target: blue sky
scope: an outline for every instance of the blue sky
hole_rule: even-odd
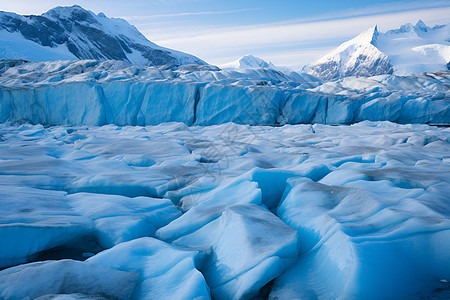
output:
[[[378,0],[369,1],[357,0],[296,1],[242,0],[215,1],[197,0],[149,0],[145,1],[131,0],[126,1],[110,0],[80,0],[76,1],[54,0],[23,0],[5,1],[1,0],[0,10],[13,11],[22,14],[40,14],[55,6],[78,4],[96,13],[103,12],[110,17],[121,17],[137,27],[148,39],[161,45],[194,54],[212,64],[220,64],[235,60],[246,54],[253,54],[276,64],[295,68],[299,68],[324,54],[346,40],[375,25],[382,31],[398,27],[407,22],[416,23],[420,18],[430,25],[450,23],[450,1],[400,1]]]

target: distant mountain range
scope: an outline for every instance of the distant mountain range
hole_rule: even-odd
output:
[[[329,80],[351,76],[370,76],[393,73],[400,75],[415,73],[450,70],[450,24],[429,27],[421,19],[416,25],[406,24],[397,29],[388,31],[384,33],[379,32],[376,26],[362,33],[353,39],[342,44],[336,49],[304,68],[307,73],[325,80]]]
[[[121,60],[140,66],[165,65],[206,64],[203,60],[191,55],[162,47],[151,42],[133,26],[123,19],[106,17],[103,13],[97,15],[76,5],[71,7],[56,7],[41,15],[24,16],[7,12],[0,12],[0,59],[23,59],[33,61],[69,60],[84,59],[107,60]]]

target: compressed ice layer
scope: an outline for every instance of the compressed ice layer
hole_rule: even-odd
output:
[[[87,260],[88,265],[98,265],[129,272],[136,272],[140,274],[139,281],[132,298],[135,299],[210,299],[209,288],[203,276],[198,269],[203,264],[203,255],[197,251],[188,251],[163,242],[153,238],[141,238],[128,242],[122,243],[112,248],[102,252]]]
[[[293,73],[285,74],[279,71],[264,69],[225,71],[200,66],[184,67],[177,69],[146,68],[142,69],[113,62],[78,61],[74,62],[56,62],[24,64],[5,69],[0,81],[0,122],[26,122],[49,125],[154,125],[166,122],[182,122],[188,125],[211,125],[232,122],[240,124],[263,125],[295,124],[304,123],[349,124],[366,120],[412,123],[450,124],[450,118],[448,85],[449,73],[445,72],[404,76],[384,75],[365,78],[350,77],[323,83],[309,75]],[[61,79],[57,82],[52,82],[53,75]]]
[[[139,275],[136,273],[121,271],[102,266],[94,265],[72,260],[62,260],[58,261],[49,261],[26,264],[0,271],[0,297],[3,299],[19,300],[20,299],[51,299],[58,294],[79,294],[75,299],[94,299],[98,297],[110,299],[130,299],[135,287],[138,282]]]
[[[257,205],[248,204],[246,205],[233,205],[226,207],[218,218],[200,228],[190,224],[190,217],[185,217],[190,211],[174,222],[180,223],[184,221],[183,228],[194,227],[185,235],[171,242],[177,245],[201,250],[210,253],[202,269],[211,291],[213,297],[219,299],[235,299],[248,298],[256,295],[263,286],[281,274],[285,268],[297,260],[297,237],[295,231],[283,223],[269,211]],[[166,232],[163,227],[156,235],[162,238]]]
[[[69,202],[76,212],[92,220],[98,232],[99,243],[105,248],[109,248],[119,243],[146,236],[154,236],[155,231],[159,228],[164,226],[180,216],[181,214],[172,203],[169,199],[159,199],[144,197],[129,198],[125,196],[82,193],[67,196]]]

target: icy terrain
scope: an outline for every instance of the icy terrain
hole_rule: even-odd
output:
[[[276,299],[384,299],[448,298],[450,292],[450,129],[425,125],[401,125],[388,122],[362,122],[351,126],[307,125],[290,125],[271,127],[228,124],[189,127],[182,123],[169,123],[156,126],[50,127],[0,124],[0,269],[0,298],[5,299],[174,299],[248,299],[254,296]]]
[[[31,61],[44,61],[90,59],[106,60],[110,59],[126,61],[138,66],[155,65],[165,65],[206,64],[202,60],[192,55],[159,46],[151,42],[133,26],[123,19],[106,17],[103,13],[95,14],[79,6],[75,5],[70,7],[56,7],[41,15],[32,15],[24,16],[13,13],[0,11],[0,59],[23,59]]]
[[[405,76],[383,75],[368,77],[352,77],[326,82],[304,73],[286,72],[263,68],[232,70],[221,70],[215,66],[201,65],[150,67],[137,67],[121,61],[96,61],[92,60],[28,63],[18,60],[0,61],[0,122],[12,122],[51,125],[155,125],[166,122],[182,122],[188,125],[215,125],[229,122],[254,125],[277,125],[307,123],[338,124],[350,124],[364,120],[406,123],[450,124],[450,72],[439,72]]]
[[[385,74],[408,75],[408,74],[449,70],[450,56],[450,24],[429,27],[420,19],[415,26],[408,23],[398,29],[390,30],[384,33],[379,32],[376,26],[362,33],[353,39],[342,44],[336,49],[315,61],[305,68],[308,73],[325,80],[354,76],[369,76]]]

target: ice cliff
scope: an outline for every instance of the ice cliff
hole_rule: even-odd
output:
[[[221,70],[212,66],[189,65],[180,67],[136,67],[120,61],[65,61],[34,63],[17,61],[1,61],[0,93],[1,105],[0,122],[26,122],[49,125],[153,125],[165,122],[183,122],[188,125],[210,125],[232,122],[241,124],[268,125],[310,123],[337,124],[349,124],[365,120],[411,123],[450,124],[449,94],[449,72],[430,73],[406,76],[384,75],[365,78],[350,77],[325,83],[309,75],[292,72],[286,73],[270,69]]]

